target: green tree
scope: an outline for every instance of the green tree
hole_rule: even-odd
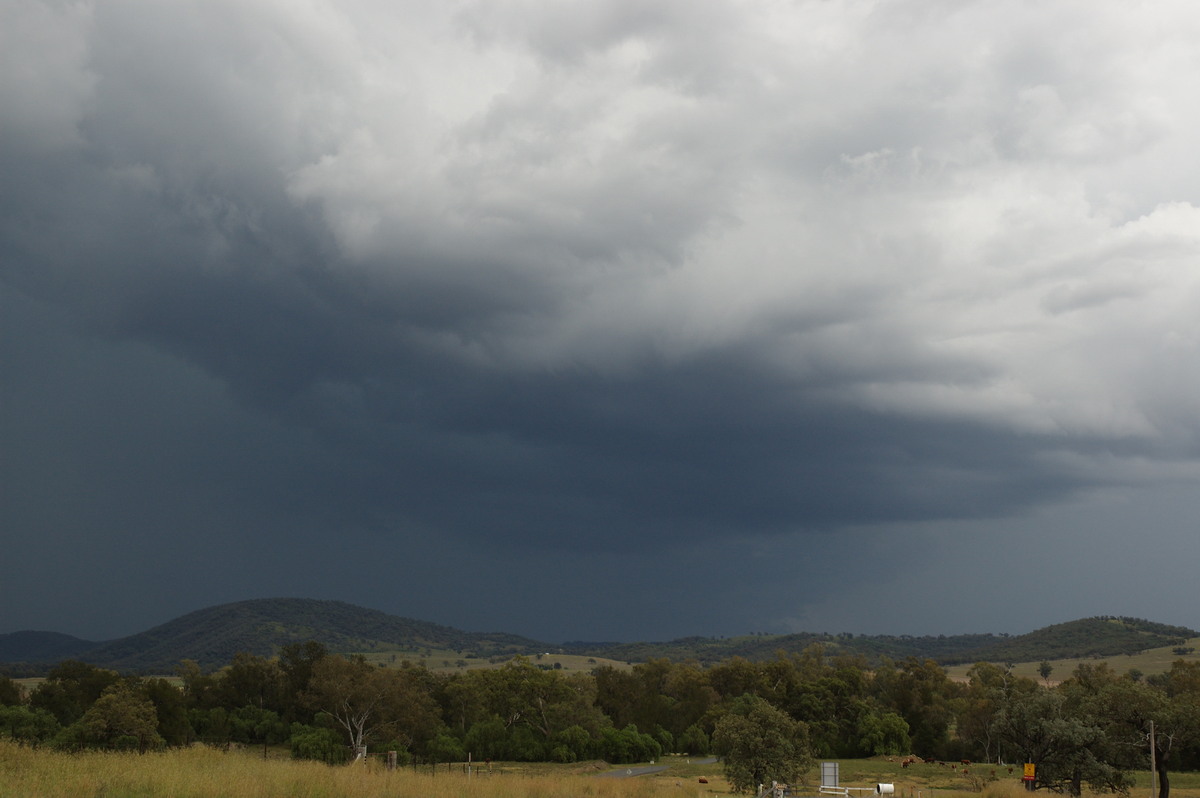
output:
[[[34,746],[51,740],[62,728],[53,715],[44,709],[37,709],[22,705],[0,706],[0,733],[6,732],[13,740]]]
[[[464,735],[477,725],[497,717],[491,705],[489,687],[490,676],[486,670],[476,669],[450,675],[439,684],[435,694],[442,708],[443,717],[449,726]],[[489,754],[487,758],[499,758]],[[503,729],[503,721],[499,721]]]
[[[298,721],[309,724],[313,719],[313,711],[306,697],[316,664],[328,655],[328,651],[323,644],[311,640],[303,643],[293,643],[282,646],[279,651],[278,664],[283,676],[280,700],[280,710],[284,719],[289,722]]]
[[[423,743],[433,738],[442,726],[436,704],[417,674],[405,669],[386,669],[372,665],[359,657],[349,659],[329,654],[314,664],[306,695],[309,706],[329,714],[345,733],[352,748],[357,749],[379,738],[400,740],[408,747],[417,742]]]
[[[962,692],[948,677],[943,669],[933,661],[909,657],[901,663],[893,663],[886,658],[876,670],[872,693],[882,706],[898,714],[908,723],[914,752],[925,757],[944,756],[949,737],[949,727],[954,714],[954,701]]]
[[[548,757],[549,749],[548,740],[530,727],[525,725],[518,725],[508,728],[508,750],[512,759],[519,761],[545,761]]]
[[[128,681],[122,680],[108,687],[77,723],[88,742],[108,747],[128,747],[143,751],[160,745],[164,742],[157,730],[158,720],[154,705],[144,692]]]
[[[709,736],[699,724],[693,724],[686,729],[683,734],[677,741],[677,747],[680,753],[685,753],[694,756],[704,756],[709,753],[711,744]]]
[[[231,730],[230,736],[233,741],[245,744],[274,744],[286,741],[290,735],[289,725],[282,721],[276,712],[253,705],[246,705],[232,711],[228,714]]]
[[[220,681],[217,675],[205,672],[195,660],[184,659],[176,666],[175,671],[183,683],[183,693],[188,710],[208,710],[222,705],[223,698],[220,689]]]
[[[588,758],[594,746],[591,735],[584,729],[577,725],[573,725],[555,734],[553,740],[552,757],[555,761],[564,762],[572,762]]]
[[[21,686],[5,675],[0,675],[0,706],[7,706],[16,705],[22,703],[22,691]]]
[[[1172,696],[1162,689],[1145,684],[1126,676],[1102,685],[1098,691],[1087,696],[1092,709],[1104,726],[1109,743],[1110,757],[1119,764],[1130,769],[1143,769],[1149,767],[1151,755],[1158,780],[1158,798],[1170,798],[1170,774],[1177,753],[1200,739],[1200,693],[1180,693]],[[1154,747],[1149,746],[1153,736]]]
[[[660,757],[662,753],[661,746],[653,736],[639,732],[635,724],[630,724],[622,729],[608,728],[602,730],[599,744],[603,758],[612,764],[623,763],[646,762]]]
[[[683,744],[679,741],[689,728],[702,723],[712,710],[720,701],[720,697],[709,682],[707,672],[695,662],[687,662],[674,665],[666,676],[663,688],[671,703],[666,721],[662,725],[673,734],[677,741],[676,748]]]
[[[311,706],[329,714],[346,735],[351,748],[356,751],[366,744],[373,733],[384,730],[392,721],[390,710],[398,699],[387,671],[376,667],[361,659],[348,659],[338,656],[326,656],[315,664],[308,686],[307,699]]]
[[[219,689],[222,705],[231,708],[248,706],[277,710],[281,708],[284,691],[284,674],[278,662],[245,652],[238,652],[230,664],[219,673]]]
[[[188,743],[194,738],[194,732],[188,720],[186,698],[181,689],[162,678],[144,680],[142,690],[155,707],[158,734],[170,745],[180,746]]]
[[[1036,787],[1068,792],[1079,797],[1085,782],[1098,790],[1125,789],[1129,786],[1125,775],[1110,763],[1105,753],[1106,737],[1100,724],[1078,704],[1068,707],[1067,694],[1061,691],[1039,688],[1030,692],[1013,692],[1003,698],[993,721],[993,734],[1015,754],[1015,760],[1036,764]]]
[[[596,735],[607,721],[598,705],[597,681],[587,674],[565,675],[558,671],[541,669],[522,657],[518,657],[498,669],[473,671],[453,677],[455,683],[442,688],[443,705],[449,702],[451,723],[460,726],[498,716],[510,731],[518,726],[527,727],[541,736],[543,744],[559,731],[577,725]]]
[[[332,729],[315,727],[294,722],[290,728],[289,745],[293,759],[309,759],[324,762],[328,764],[343,764],[346,760],[346,750],[337,732]]]
[[[978,662],[968,670],[968,685],[956,706],[956,729],[958,738],[968,758],[984,761],[996,761],[1000,759],[1011,758],[1008,751],[1001,751],[1001,742],[994,732],[993,720],[1001,704],[1014,693],[1026,693],[1042,689],[1031,678],[1015,676],[1008,668],[988,662]]]
[[[859,718],[860,746],[872,756],[907,754],[911,749],[911,742],[908,732],[908,724],[897,713],[872,711],[865,713]]]
[[[59,664],[48,673],[46,679],[32,691],[29,702],[31,707],[44,709],[53,714],[61,725],[67,726],[79,720],[108,687],[116,683],[120,678],[117,673],[75,660],[68,660]]]
[[[466,753],[461,742],[457,738],[446,732],[440,732],[426,744],[426,755],[430,762],[436,763],[443,762],[460,762],[466,760]]]
[[[630,670],[618,670],[609,666],[594,670],[596,701],[615,727],[622,728],[633,722],[640,729],[661,728],[670,734],[672,740],[678,737],[690,726],[701,721],[720,698],[709,682],[709,673],[693,662],[675,664],[664,658],[654,658],[636,665]]]
[[[219,706],[208,709],[192,709],[188,711],[188,721],[195,734],[196,739],[210,745],[226,744],[232,741],[233,725],[229,711]]]
[[[725,774],[734,792],[751,792],[773,780],[785,783],[796,782],[812,765],[806,726],[756,696],[747,695],[735,701],[729,712],[717,722],[712,739],[714,750],[723,757]]]
[[[1043,661],[1039,664],[1038,671],[1043,680],[1049,685],[1049,678],[1053,672],[1053,666],[1047,661]]]
[[[726,699],[733,699],[748,694],[761,696],[767,689],[766,678],[761,667],[741,657],[735,656],[729,660],[713,666],[708,671],[709,683],[718,695]]]
[[[508,729],[499,717],[494,716],[485,720],[478,721],[469,727],[464,739],[464,746],[476,760],[488,760],[508,758],[508,742],[509,736]]]

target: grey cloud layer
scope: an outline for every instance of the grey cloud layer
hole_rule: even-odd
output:
[[[69,319],[76,334],[151,347],[158,376],[193,370],[230,404],[217,441],[180,475],[223,495],[238,523],[285,527],[301,516],[394,533],[506,539],[518,545],[619,550],[631,540],[693,540],[948,518],[1001,517],[1092,488],[1195,478],[1200,457],[1200,167],[1193,155],[1200,23],[1189,4],[1062,3],[1043,10],[1016,3],[562,4],[264,3],[13,3],[0,12],[0,146],[3,283],[23,312]]]

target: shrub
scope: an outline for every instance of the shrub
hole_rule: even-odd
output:
[[[346,762],[346,748],[342,745],[339,735],[331,729],[317,728],[293,722],[289,742],[293,758],[314,760],[332,764],[339,764]]]

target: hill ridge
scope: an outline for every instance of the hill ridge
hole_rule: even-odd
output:
[[[316,639],[332,651],[345,652],[439,648],[473,652],[480,656],[523,653],[547,649],[546,643],[504,633],[472,633],[437,624],[399,616],[335,600],[296,598],[259,598],[223,604],[196,610],[134,635],[93,645],[73,656],[99,666],[120,670],[169,672],[183,659],[194,660],[206,669],[225,665],[239,652],[272,657],[282,645]],[[10,662],[43,663],[48,660],[27,656],[8,657]],[[12,636],[0,634],[0,644]]]
[[[1175,644],[1200,635],[1191,629],[1122,616],[1095,616],[1047,626],[1022,635],[993,634],[925,635],[868,635],[815,633],[755,634],[719,638],[691,636],[664,642],[607,643],[579,641],[554,645],[513,634],[469,632],[330,599],[284,598],[257,598],[200,608],[137,634],[98,643],[53,632],[24,631],[0,635],[0,661],[36,670],[65,659],[81,659],[99,666],[134,672],[170,672],[184,659],[194,660],[207,669],[224,666],[239,652],[271,657],[285,644],[315,640],[338,653],[415,652],[422,650],[453,650],[463,656],[485,658],[537,653],[549,650],[630,662],[661,658],[710,664],[738,657],[757,661],[796,654],[817,643],[823,647],[827,656],[855,656],[874,662],[915,657],[949,665],[981,661],[1018,662],[1125,654]]]

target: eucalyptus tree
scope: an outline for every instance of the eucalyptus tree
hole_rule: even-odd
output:
[[[81,738],[88,743],[105,746],[137,748],[140,752],[163,744],[163,739],[158,732],[158,719],[154,704],[141,688],[131,680],[121,680],[107,687],[75,725],[82,733]]]
[[[49,671],[47,678],[30,693],[29,701],[30,707],[44,709],[54,715],[60,724],[67,726],[79,720],[103,693],[105,689],[118,682],[120,677],[116,672],[75,660],[65,660]]]
[[[388,669],[370,664],[360,657],[347,658],[336,655],[328,655],[315,662],[305,695],[306,700],[313,709],[327,713],[345,733],[351,747],[356,751],[374,740],[396,740],[409,747],[430,740],[440,731],[442,724],[434,699],[403,669]]]
[[[914,752],[926,757],[943,756],[949,741],[949,729],[955,713],[956,701],[965,690],[950,680],[944,669],[932,660],[910,657],[896,664],[885,658],[875,672],[871,693],[882,706],[900,715],[908,724]]]
[[[1016,760],[1036,765],[1035,786],[1080,796],[1084,782],[1094,789],[1124,791],[1130,786],[1128,776],[1112,762],[1105,729],[1099,719],[1078,702],[1069,703],[1066,691],[1038,688],[1027,692],[1013,691],[1002,697],[992,722],[992,734],[1009,751],[1015,752]]]
[[[747,694],[733,702],[729,710],[716,724],[712,739],[714,751],[722,756],[726,778],[735,792],[754,792],[760,785],[775,781],[787,783],[798,781],[813,764],[807,727],[758,696]]]
[[[1170,798],[1170,774],[1178,760],[1200,741],[1200,689],[1187,689],[1186,668],[1178,664],[1164,679],[1148,684],[1127,675],[1098,682],[1068,681],[1065,687],[1081,695],[1105,729],[1112,759],[1125,767],[1140,769],[1150,768],[1156,773],[1158,798]],[[1180,678],[1172,682],[1172,674]]]

